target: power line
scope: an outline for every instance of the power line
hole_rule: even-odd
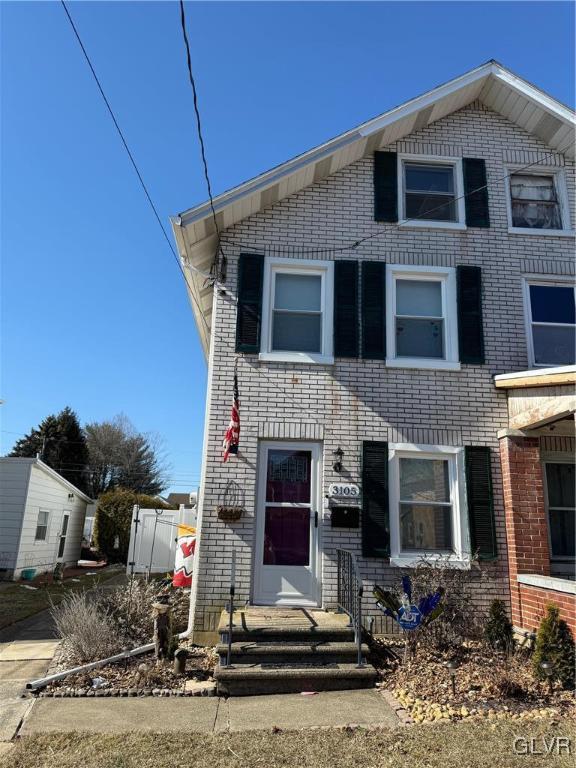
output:
[[[117,120],[92,63],[74,22],[68,10],[65,0],[60,1],[77,40],[113,122],[147,199],[168,246],[189,289],[189,295],[198,308],[201,317],[203,317],[202,310],[191,289],[179,258],[171,242],[140,171]],[[202,271],[187,263],[188,268],[209,280],[213,280],[213,276]]]
[[[186,28],[185,8],[183,0],[180,0],[180,17],[183,36],[186,51],[187,65],[188,73],[193,95],[193,103],[196,121],[197,131],[200,147],[204,173],[213,221],[218,241],[218,250],[221,254],[220,239],[220,233],[215,210],[207,162],[198,103],[197,89],[192,69],[190,49]]]

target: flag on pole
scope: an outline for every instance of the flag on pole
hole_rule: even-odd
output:
[[[233,399],[230,422],[223,441],[223,462],[226,462],[230,454],[238,454],[240,430],[240,421],[238,379],[236,371],[234,376]]]

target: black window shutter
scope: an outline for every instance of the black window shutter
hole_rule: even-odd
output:
[[[362,485],[362,551],[364,556],[384,558],[390,556],[389,504],[388,499],[388,444],[384,442],[375,442],[364,441],[363,446]]]
[[[385,295],[385,262],[363,261],[361,277],[362,345],[362,357],[366,359],[386,359],[386,331],[385,326],[386,318]]]
[[[482,310],[482,295],[481,268],[476,266],[457,265],[457,295],[459,354],[461,363],[476,364],[485,364]]]
[[[397,176],[397,154],[393,152],[374,152],[374,217],[376,221],[389,222],[398,222]]]
[[[339,260],[334,263],[334,356],[339,357],[348,357],[357,358],[359,354],[359,315],[358,298],[359,262],[351,260]]]
[[[489,447],[479,446],[465,446],[465,453],[467,498],[469,523],[472,553],[478,555],[480,559],[485,560],[495,559],[497,555],[496,534],[494,516],[491,465],[491,452]]]
[[[238,297],[236,335],[236,352],[255,353],[260,352],[260,338],[264,261],[264,255],[243,253],[239,256],[238,277]]]
[[[490,226],[489,216],[486,168],[484,159],[463,158],[463,173],[465,200],[466,222],[467,226],[472,227],[482,227],[486,228]]]

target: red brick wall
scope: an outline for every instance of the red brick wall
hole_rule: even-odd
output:
[[[515,577],[520,573],[529,574],[550,575],[550,560],[548,542],[548,535],[539,442],[539,438],[511,437],[500,438],[500,451],[505,510],[506,532],[508,551],[512,617],[513,624],[518,627],[525,627],[522,606],[523,593]]]
[[[519,621],[514,620],[514,625],[529,630],[536,630],[545,612],[546,605],[552,603],[559,608],[561,616],[568,624],[573,634],[576,638],[576,600],[574,595],[564,593],[520,583],[518,587],[521,617]]]

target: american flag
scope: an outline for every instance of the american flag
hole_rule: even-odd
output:
[[[236,372],[234,376],[233,399],[230,422],[225,435],[223,443],[223,462],[226,462],[230,454],[238,454],[240,431],[240,421],[238,379]]]

